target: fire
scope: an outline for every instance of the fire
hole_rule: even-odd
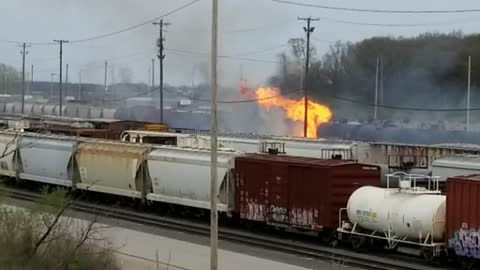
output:
[[[282,108],[288,119],[299,122],[304,123],[304,115],[305,109],[304,98],[298,99],[296,100],[287,98],[280,95],[280,91],[276,88],[264,88],[262,87],[257,89],[253,92],[241,86],[241,93],[246,96],[257,98],[257,104],[266,109],[269,110],[274,107]],[[308,113],[307,138],[317,138],[317,130],[320,125],[327,123],[332,119],[333,113],[328,107],[309,100],[308,103]],[[303,124],[298,126],[298,134],[303,134]]]

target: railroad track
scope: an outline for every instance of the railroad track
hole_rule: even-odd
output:
[[[357,253],[346,250],[333,248],[290,240],[280,239],[272,237],[243,232],[237,230],[221,227],[219,230],[219,237],[221,240],[244,244],[268,249],[295,255],[328,261],[334,261],[338,264],[351,266],[375,270],[436,270],[440,269],[405,261],[370,255]],[[88,203],[81,201],[76,201],[69,208],[70,210],[127,221],[140,224],[186,232],[209,237],[210,231],[209,225],[196,223],[140,212]],[[0,187],[0,193],[14,199],[32,202],[41,197],[38,193],[10,188]]]

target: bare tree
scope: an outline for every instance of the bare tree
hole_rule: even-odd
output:
[[[42,197],[28,209],[10,209],[0,206],[0,246],[8,246],[9,248],[0,254],[0,269],[91,269],[114,270],[119,269],[113,254],[114,250],[106,238],[102,237],[101,231],[111,226],[98,224],[98,216],[94,216],[91,220],[85,221],[83,225],[77,227],[71,226],[75,223],[72,218],[68,218],[65,214],[75,201],[68,197],[65,190],[58,189],[50,193],[43,192]]]

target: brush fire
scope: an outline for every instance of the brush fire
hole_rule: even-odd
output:
[[[248,96],[250,98],[255,98],[258,105],[267,110],[274,108],[279,108],[283,110],[287,119],[297,122],[302,123],[302,125],[296,125],[295,135],[303,134],[304,113],[305,111],[304,98],[294,99],[287,98],[281,95],[279,89],[268,87],[260,87],[255,90],[244,87],[241,87],[241,92],[244,96]],[[319,126],[328,122],[332,119],[333,113],[328,107],[309,100],[308,103],[308,113],[307,138],[317,138],[317,131]]]

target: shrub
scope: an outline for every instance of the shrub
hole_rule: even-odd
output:
[[[66,209],[71,205],[71,201],[66,197],[66,192],[62,190],[56,190],[52,192],[43,192],[41,199],[28,208],[17,208],[4,205],[0,206],[0,247],[2,247],[0,254],[0,269],[25,270],[33,269],[38,270],[64,269],[75,270],[81,270],[85,269],[92,270],[113,270],[120,269],[116,261],[108,240],[101,237],[100,231],[103,227],[96,223],[96,218],[87,222],[78,222],[64,215]]]

